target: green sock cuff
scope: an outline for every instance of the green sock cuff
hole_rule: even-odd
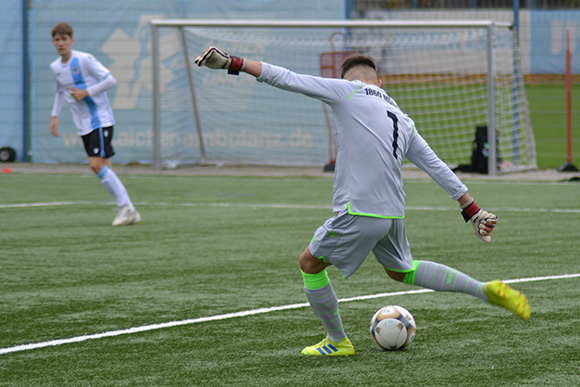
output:
[[[317,290],[327,286],[330,282],[326,269],[325,269],[320,272],[316,274],[309,274],[301,271],[305,287],[312,290]]]
[[[419,261],[418,260],[414,260],[413,263],[413,270],[408,272],[407,273],[403,279],[403,282],[406,284],[410,284],[414,285],[418,266],[419,265]]]

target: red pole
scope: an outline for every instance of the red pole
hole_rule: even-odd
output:
[[[567,39],[566,58],[566,92],[567,114],[567,162],[572,165],[572,148],[571,125],[571,55],[569,37],[569,30],[566,30],[567,34],[566,39]]]

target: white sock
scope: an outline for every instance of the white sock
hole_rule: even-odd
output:
[[[104,166],[100,173],[96,175],[100,180],[107,190],[115,200],[119,208],[126,204],[133,208],[132,203],[124,186],[113,170],[109,169],[108,166]]]

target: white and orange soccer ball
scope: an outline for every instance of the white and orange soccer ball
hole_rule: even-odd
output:
[[[402,307],[397,305],[390,305],[381,308],[375,313],[370,322],[370,333],[377,344],[384,350],[398,350],[406,348],[414,340],[416,331],[416,323],[413,317],[409,311]]]

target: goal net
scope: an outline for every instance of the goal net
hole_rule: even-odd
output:
[[[194,59],[209,46],[216,46],[230,54],[279,65],[299,73],[336,77],[339,60],[354,53],[372,56],[376,61],[384,89],[415,122],[417,129],[439,156],[451,167],[471,163],[476,126],[487,126],[490,173],[536,168],[535,148],[523,80],[519,65],[515,35],[509,25],[490,22],[318,21],[224,21],[156,20],[152,23],[154,99],[154,150],[156,167],[195,163],[222,163],[298,165],[323,165],[333,160],[333,124],[331,110],[320,102],[305,96],[280,90],[259,82],[246,74],[236,76],[195,66]]]

